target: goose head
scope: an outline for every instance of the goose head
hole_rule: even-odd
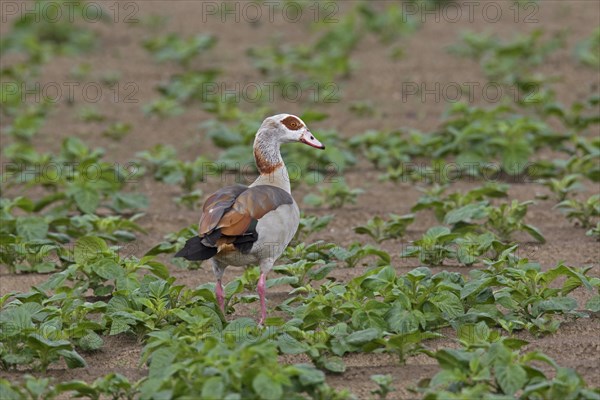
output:
[[[278,114],[265,119],[257,133],[255,144],[264,141],[279,145],[280,144],[298,142],[320,149],[325,149],[325,147],[310,131],[304,122],[297,116],[289,114]]]

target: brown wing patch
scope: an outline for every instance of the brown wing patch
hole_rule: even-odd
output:
[[[238,236],[244,234],[250,225],[253,219],[257,220],[261,218],[269,212],[284,204],[292,204],[293,200],[290,194],[284,190],[277,187],[266,185],[261,185],[252,187],[240,194],[237,198],[231,209],[226,212],[218,223],[217,228],[220,228],[223,235],[232,236]]]
[[[200,219],[198,232],[200,236],[206,235],[215,229],[226,211],[232,207],[239,195],[248,189],[248,187],[243,185],[233,185],[221,189],[211,195],[205,202],[203,206],[203,211]]]
[[[287,117],[281,121],[288,129],[293,130],[298,130],[302,128],[304,126],[302,122],[297,118],[293,116],[289,116]]]

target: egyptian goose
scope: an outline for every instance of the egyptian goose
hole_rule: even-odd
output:
[[[204,204],[198,230],[198,236],[189,239],[184,247],[174,256],[196,261],[211,259],[216,281],[215,293],[220,308],[224,312],[224,294],[222,284],[222,277],[227,266],[246,266],[250,264],[258,264],[260,268],[260,276],[257,287],[261,308],[260,326],[264,323],[266,317],[265,290],[266,277],[295,234],[299,224],[299,209],[291,194],[289,176],[280,153],[281,143],[300,142],[319,149],[326,148],[312,134],[301,119],[293,115],[279,114],[265,119],[257,132],[254,142],[254,157],[260,175],[250,186],[240,185],[227,186],[210,195]]]

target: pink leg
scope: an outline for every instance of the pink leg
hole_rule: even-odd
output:
[[[261,317],[259,321],[259,325],[263,325],[265,321],[267,312],[266,314],[265,293],[266,289],[265,288],[266,274],[262,272],[261,272],[257,287],[257,289],[259,296],[261,308]]]
[[[222,312],[225,314],[224,305],[224,293],[222,285],[220,278],[216,283],[215,292],[217,300],[217,301]]]

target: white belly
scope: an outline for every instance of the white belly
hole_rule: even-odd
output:
[[[258,235],[258,239],[253,245],[251,251],[247,254],[243,254],[237,251],[232,251],[224,253],[218,253],[215,257],[217,261],[226,265],[235,266],[245,266],[249,264],[259,264],[261,260],[272,259],[273,262],[278,259],[294,236],[298,228],[300,215],[298,207],[294,200],[294,203],[280,206],[277,209],[266,214],[258,221],[256,228]]]

